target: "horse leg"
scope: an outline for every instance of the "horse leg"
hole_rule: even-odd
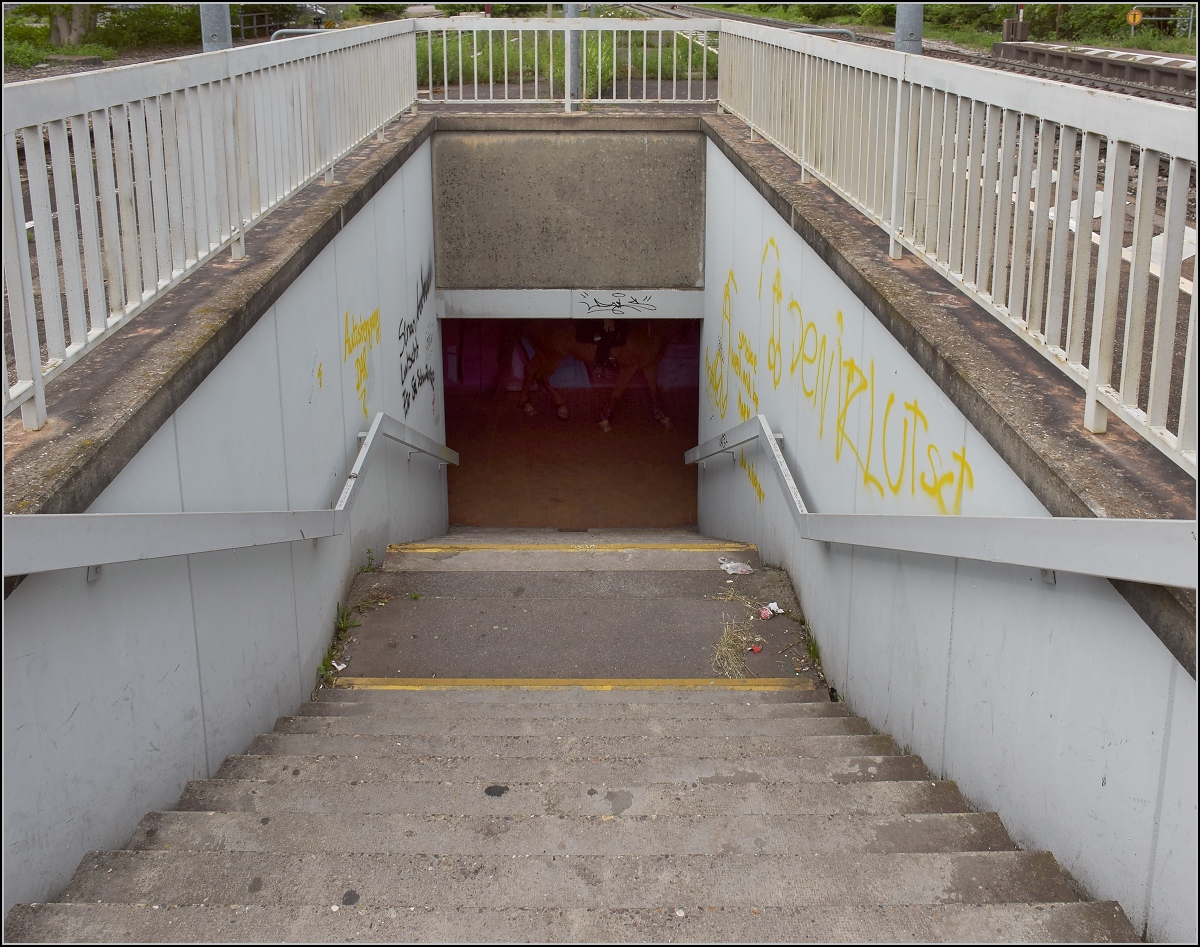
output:
[[[529,391],[531,383],[536,387],[537,383],[533,376],[535,369],[536,357],[527,360],[524,368],[522,384],[519,401],[525,413],[529,416],[536,414],[536,410],[529,397]]]
[[[666,428],[670,428],[671,424],[669,417],[662,411],[658,399],[657,376],[657,365],[654,361],[641,368],[648,385],[652,403],[653,417]]]
[[[622,365],[618,362],[618,372],[612,394],[609,400],[602,409],[599,425],[604,432],[610,432],[611,428],[610,419],[617,402],[625,389],[628,385],[637,369],[637,365]]]
[[[562,420],[567,420],[569,417],[569,411],[565,400],[560,393],[549,385],[549,374],[541,382],[542,385],[551,396],[557,407],[557,416]]]

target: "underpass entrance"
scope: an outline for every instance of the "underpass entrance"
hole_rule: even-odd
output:
[[[693,526],[697,520],[697,471],[683,463],[684,452],[696,443],[698,428],[700,320],[617,320],[607,333],[602,321],[556,320],[443,319],[442,328],[447,440],[459,450],[461,463],[447,474],[450,526],[579,530],[602,528],[664,528]],[[632,376],[614,403],[613,397],[632,367]],[[647,374],[657,382],[657,402],[653,396]]]

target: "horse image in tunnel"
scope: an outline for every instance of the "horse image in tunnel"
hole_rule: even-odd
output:
[[[621,320],[625,338],[618,336],[610,351],[617,368],[612,395],[601,410],[599,424],[603,431],[612,430],[610,421],[614,407],[637,372],[642,372],[648,385],[654,418],[668,428],[671,421],[661,409],[658,398],[657,368],[668,344],[676,333],[676,326],[667,320]],[[588,367],[596,360],[597,343],[581,340],[577,322],[569,320],[530,320],[522,324],[520,334],[534,351],[525,368],[520,400],[526,413],[532,415],[536,410],[530,398],[530,389],[539,385],[547,391],[556,405],[558,417],[565,420],[570,416],[567,405],[561,394],[550,385],[549,380],[564,359],[572,356]]]

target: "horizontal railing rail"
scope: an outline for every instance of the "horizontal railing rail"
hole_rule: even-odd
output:
[[[350,523],[350,513],[359,492],[358,483],[384,438],[410,448],[410,460],[413,453],[428,455],[443,464],[459,464],[458,453],[382,412],[377,414],[363,441],[344,486],[333,506],[327,510],[105,514],[12,514],[3,516],[3,569],[6,576],[158,558],[322,538],[343,534]]]
[[[686,452],[685,464],[699,463],[751,442],[764,443],[774,461],[771,465],[800,536],[809,540],[975,560],[1193,589],[1197,588],[1197,522],[1193,520],[1153,520],[1143,519],[850,514],[820,514],[809,511],[765,417],[760,414]]]
[[[232,247],[234,258],[244,256],[246,231],[295,192],[324,173],[330,182],[336,161],[415,102],[414,32],[407,20],[71,76],[9,84],[4,91],[2,175],[5,379],[2,404],[6,416],[19,406],[26,429],[45,424],[44,385],[222,249]]]
[[[716,102],[720,20],[583,18],[573,19],[521,19],[453,17],[416,19],[416,48],[418,95],[421,101],[456,103],[496,102],[561,103],[568,113],[586,103]]]
[[[1102,433],[1110,410],[1195,477],[1196,473],[1195,209],[1197,146],[1194,109],[927,57],[865,47],[751,24],[722,21],[720,103],[889,233],[894,257],[906,248],[926,261],[1086,389],[1084,426]]]

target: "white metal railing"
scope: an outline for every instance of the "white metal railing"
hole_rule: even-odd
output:
[[[459,464],[458,453],[384,413],[377,413],[369,430],[360,436],[363,440],[344,487],[329,510],[111,514],[8,514],[3,516],[3,568],[5,576],[132,561],[321,538],[343,534],[348,527],[360,477],[385,438],[409,447],[411,452],[431,456],[443,464]]]
[[[1085,427],[1101,433],[1110,410],[1196,476],[1195,212],[1197,143],[1195,110],[1066,84],[724,20],[720,42],[720,103],[890,233],[894,257],[905,247],[935,267],[1086,389]]]
[[[562,103],[568,113],[584,103],[623,102],[630,103],[716,101],[719,21],[664,19],[516,19],[455,17],[418,19],[416,48],[418,92],[421,101],[454,102]]]
[[[409,20],[78,75],[12,84],[4,88],[2,172],[5,381],[2,400],[5,416],[20,405],[26,428],[39,428],[45,421],[44,383],[67,367],[224,247],[232,247],[235,259],[244,255],[246,231],[295,191],[325,172],[329,181],[336,161],[415,102],[414,32]]]
[[[755,441],[770,453],[782,493],[800,535],[804,539],[1024,566],[1192,589],[1197,589],[1197,521],[1185,520],[1043,517],[989,517],[918,515],[820,514],[809,512],[765,416],[759,414],[685,453],[685,464],[697,463]]]

